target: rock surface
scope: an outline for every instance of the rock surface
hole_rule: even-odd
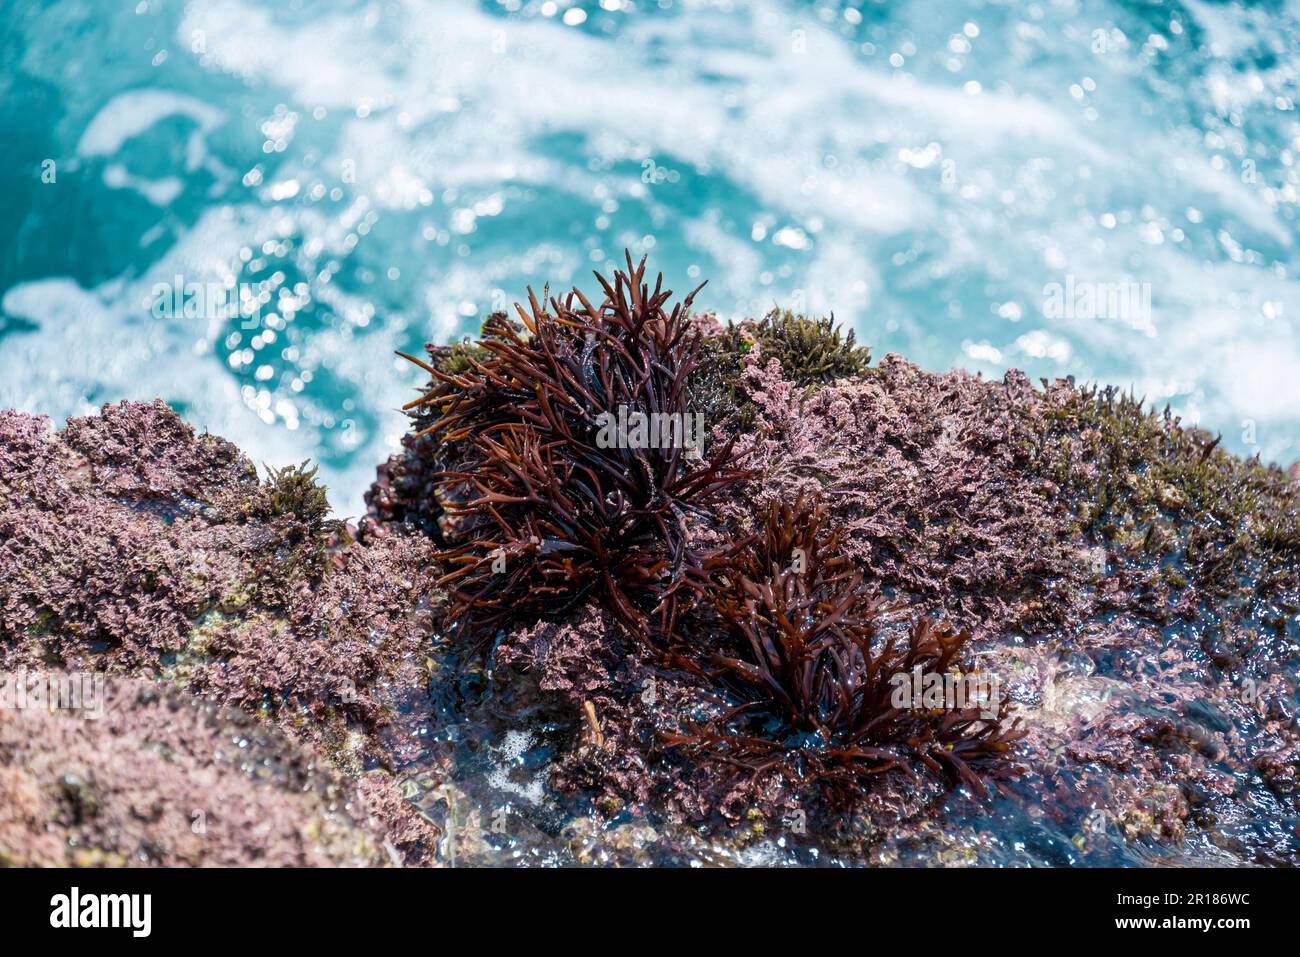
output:
[[[228,442],[195,432],[159,401],[106,406],[101,415],[72,420],[56,435],[44,418],[0,411],[0,670],[17,677],[49,668],[149,679],[164,689],[233,708],[282,733],[297,762],[320,764],[349,779],[371,771],[364,789],[382,821],[352,825],[378,849],[389,835],[413,863],[431,859],[437,830],[401,801],[386,770],[407,761],[414,744],[406,724],[420,712],[434,599],[427,543],[421,536],[329,528],[276,509],[273,488],[259,481],[253,465]],[[87,755],[112,739],[117,758],[147,760],[155,748],[183,752],[199,743],[197,727],[171,735],[166,721],[138,728],[115,709],[144,715],[138,693],[111,693],[109,716],[97,725],[45,718],[38,729],[57,760],[59,740]],[[284,828],[267,832],[265,847],[237,835],[212,852],[189,851],[175,845],[177,821],[170,820],[156,832],[143,825],[134,832],[155,852],[114,844],[112,860],[186,861],[211,852],[224,861],[339,862],[336,849],[307,849]],[[187,771],[180,761],[162,767],[127,799],[133,806],[172,805],[184,794],[198,808],[197,792],[164,793],[169,766],[179,786]],[[0,746],[7,788],[50,788],[50,780],[15,777],[30,752]],[[240,791],[241,779],[228,774],[212,780],[229,795]],[[299,804],[282,799],[275,813],[289,822]],[[1,717],[10,731],[28,715],[8,710]],[[0,854],[19,852],[0,841]],[[303,807],[303,828],[314,821]],[[89,782],[111,790],[111,781]]]
[[[13,708],[0,723],[0,863],[21,866],[376,866],[401,859],[386,850],[383,822],[371,821],[366,802],[316,755],[295,745],[279,729],[245,712],[194,699],[145,680],[113,677],[104,682],[98,718],[70,709],[39,707]],[[48,680],[48,673],[28,672],[23,678],[31,686]]]
[[[542,863],[825,860],[917,864],[1300,863],[1300,565],[1300,501],[1291,475],[1222,453],[1211,438],[1114,396],[1055,382],[1038,389],[1016,372],[994,383],[960,372],[930,374],[892,355],[860,377],[812,386],[786,378],[779,361],[754,347],[738,358],[725,389],[745,407],[737,449],[756,473],[692,528],[699,540],[751,525],[769,502],[816,492],[839,525],[854,563],[904,608],[969,630],[982,668],[997,675],[1028,730],[1015,755],[1023,771],[987,801],[886,773],[849,820],[793,828],[806,798],[779,777],[740,779],[663,747],[664,736],[717,703],[709,681],[646,659],[596,603],[557,621],[520,624],[484,656],[447,640],[435,565],[440,513],[430,478],[443,458],[417,438],[383,467],[359,526],[327,524],[257,472],[229,442],[195,433],[163,403],[111,405],[54,433],[44,418],[0,411],[0,672],[25,680],[66,673],[106,676],[102,718],[35,708],[0,711],[0,862],[17,863],[206,864],[367,864],[526,860]],[[206,835],[193,832],[194,812],[206,813]]]

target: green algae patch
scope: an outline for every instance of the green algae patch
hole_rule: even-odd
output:
[[[1046,388],[1042,401],[1032,410],[1030,431],[1022,447],[1027,472],[1053,481],[1070,505],[1080,533],[1102,550],[1099,561],[1117,563],[1129,573],[1131,603],[1156,621],[1262,617],[1273,631],[1288,632],[1286,620],[1300,609],[1300,495],[1295,482],[1280,467],[1234,456],[1221,448],[1219,439],[1202,430],[1183,426],[1167,409],[1159,413],[1136,398],[1112,388],[1077,388],[1060,380]]]
[[[309,462],[305,461],[296,466],[291,465],[279,470],[268,468],[268,477],[266,483],[268,501],[272,515],[291,515],[317,534],[323,530],[324,521],[330,510],[326,490],[317,479],[317,467],[308,468]]]
[[[785,377],[800,385],[809,386],[825,385],[841,379],[859,377],[867,373],[871,357],[870,348],[856,345],[854,331],[843,332],[832,316],[815,318],[778,309],[770,312],[761,320],[753,325],[752,334],[759,346],[764,359],[773,358],[780,360]]]

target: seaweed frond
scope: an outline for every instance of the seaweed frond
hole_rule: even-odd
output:
[[[732,643],[711,653],[711,663],[719,670],[730,704],[721,716],[666,741],[696,754],[721,760],[748,773],[778,772],[792,780],[815,785],[836,804],[851,801],[873,776],[895,769],[913,777],[921,767],[963,783],[980,796],[987,793],[980,767],[989,762],[996,774],[1010,769],[1001,759],[1021,735],[1018,720],[1008,726],[1006,701],[936,701],[898,695],[902,685],[970,686],[977,673],[962,656],[970,636],[925,618],[918,619],[903,638],[882,638],[879,625],[892,609],[866,584],[841,550],[837,531],[826,528],[821,506],[800,499],[792,505],[772,504],[762,533],[723,553],[710,567],[718,586],[711,602]]]
[[[786,378],[801,385],[810,386],[824,385],[839,379],[857,377],[867,373],[871,357],[870,348],[855,345],[855,334],[851,329],[843,336],[833,316],[813,318],[778,309],[770,312],[756,325],[753,333],[761,348],[763,358],[774,357],[779,359]]]
[[[449,569],[439,582],[451,592],[450,616],[463,628],[478,632],[494,629],[513,619],[532,621],[561,614],[596,590],[632,632],[645,635],[651,611],[669,609],[693,561],[687,553],[686,516],[746,473],[733,462],[731,442],[703,453],[682,440],[687,416],[696,415],[690,378],[700,363],[701,335],[688,319],[693,293],[668,309],[671,291],[645,282],[645,260],[634,266],[629,254],[627,272],[617,272],[612,282],[597,273],[605,297],[596,307],[577,288],[562,298],[530,292],[528,307],[516,306],[521,323],[493,316],[476,345],[463,351],[454,365],[418,363],[432,375],[431,387],[407,409],[432,419],[423,431],[442,445],[461,443],[465,454],[437,480],[445,512],[458,523],[450,546],[437,556]],[[669,438],[619,435],[611,442],[610,421],[636,417],[677,424]]]
[[[309,460],[295,466],[291,465],[279,470],[267,466],[268,476],[266,483],[272,515],[292,515],[314,531],[320,531],[330,510],[325,487],[317,479],[317,467],[308,468]]]

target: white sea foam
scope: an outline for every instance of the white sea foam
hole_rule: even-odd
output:
[[[128,140],[152,127],[165,118],[177,115],[189,117],[205,132],[217,126],[224,118],[223,112],[196,98],[163,90],[143,89],[117,95],[100,108],[82,133],[77,146],[77,153],[82,156],[111,156]]]
[[[1125,21],[1124,42],[1101,54],[1091,47],[1094,26],[1126,17],[1121,7],[1086,16],[961,3],[900,4],[854,31],[833,14],[772,0],[740,5],[678,3],[668,15],[620,15],[614,36],[557,17],[496,15],[475,5],[406,3],[349,8],[323,3],[306,18],[244,0],[194,0],[174,22],[170,55],[189,58],[221,89],[238,77],[244,101],[133,87],[111,96],[74,135],[82,158],[104,162],[109,185],[138,190],[161,209],[180,204],[189,172],[237,163],[256,193],[209,207],[171,250],[143,271],[86,290],[67,278],[23,283],[4,296],[4,311],[41,327],[4,338],[0,401],[65,416],[107,399],[163,394],[270,465],[321,455],[337,511],[356,515],[375,464],[397,446],[415,376],[391,351],[472,331],[483,314],[521,297],[524,282],[568,283],[620,259],[624,245],[665,265],[676,288],[710,280],[697,305],[732,317],[781,305],[834,313],[880,353],[898,350],[934,369],[960,363],[1000,377],[1004,364],[1129,386],[1223,433],[1230,448],[1289,461],[1300,448],[1300,392],[1296,377],[1300,291],[1294,278],[1295,141],[1287,81],[1297,62],[1274,43],[1283,14],[1192,3],[1180,29],[1200,31],[1225,59],[1192,65],[1169,27]],[[271,241],[292,243],[283,263],[329,320],[298,346],[293,369],[330,376],[331,390],[289,391],[286,378],[254,379],[262,360],[235,370],[217,356],[227,328],[175,328],[139,315],[138,300],[177,270],[222,281],[238,278],[239,252]],[[1084,320],[1045,315],[1043,288],[1070,275],[1085,282],[1150,284],[1151,315]],[[196,124],[178,169],[144,172],[117,158],[130,139],[179,114]],[[274,163],[227,144],[272,117]],[[663,182],[641,180],[647,160],[666,173]],[[1254,421],[1257,446],[1240,438]],[[1274,54],[1251,65],[1256,46]],[[335,206],[312,197],[342,193]],[[1261,163],[1253,181],[1243,161]]]

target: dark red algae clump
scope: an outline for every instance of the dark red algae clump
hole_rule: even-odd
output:
[[[851,806],[877,775],[896,769],[913,777],[918,768],[946,775],[984,797],[988,792],[976,769],[992,764],[994,772],[1011,770],[1004,760],[1020,733],[1015,723],[1004,726],[1008,705],[989,685],[979,694],[984,676],[962,656],[970,635],[920,617],[903,636],[878,634],[883,602],[842,552],[838,531],[828,528],[821,506],[798,499],[791,505],[771,504],[761,533],[734,547],[723,549],[708,565],[712,579],[703,596],[722,636],[705,661],[720,668],[719,677],[735,705],[719,718],[668,739],[695,754],[721,760],[753,775],[778,770],[782,778],[816,787],[836,805]],[[945,688],[960,693],[961,703],[946,699]]]
[[[530,309],[517,306],[522,326],[494,318],[462,372],[452,374],[421,361],[435,381],[409,408],[438,416],[420,431],[442,444],[464,443],[460,457],[438,480],[441,510],[458,523],[452,545],[437,556],[448,571],[439,581],[452,595],[451,621],[480,633],[513,621],[557,617],[595,593],[632,631],[645,631],[647,611],[665,610],[684,570],[690,565],[686,520],[722,489],[745,475],[731,459],[730,443],[715,448],[708,458],[692,457],[686,432],[692,412],[689,379],[700,363],[701,333],[688,322],[691,295],[668,311],[671,292],[644,283],[644,262],[635,268],[628,257],[628,271],[602,283],[607,297],[597,309],[578,290],[545,303],[530,294]],[[667,431],[641,442],[612,434],[611,423],[645,415],[654,430],[667,423]]]

